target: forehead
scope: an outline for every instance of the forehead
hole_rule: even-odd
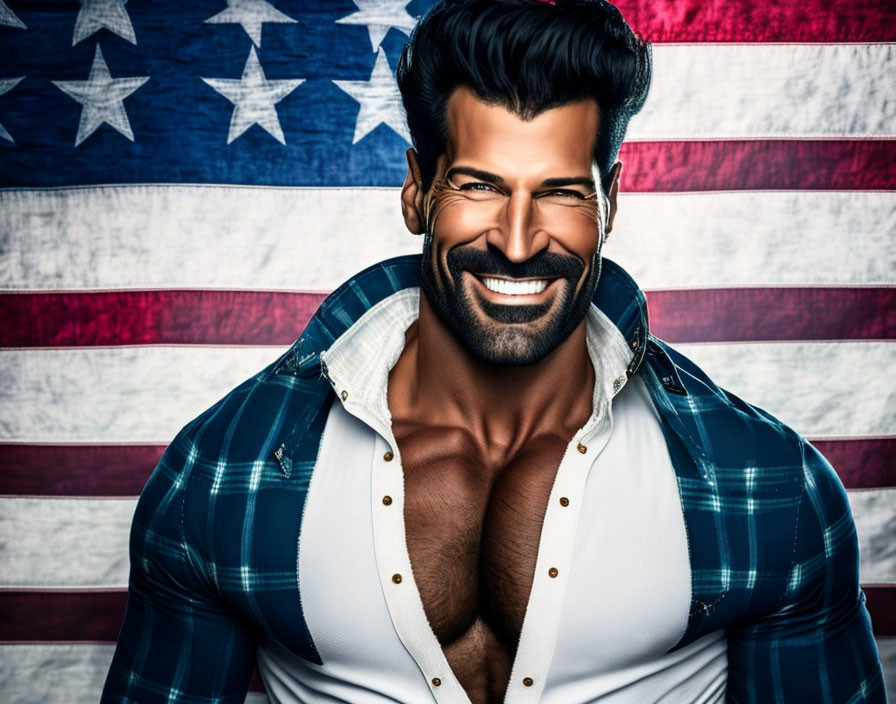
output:
[[[446,104],[446,117],[450,134],[449,163],[472,162],[476,165],[504,176],[531,173],[535,175],[548,171],[562,170],[571,173],[551,173],[547,176],[590,175],[593,149],[599,117],[596,101],[590,100],[572,102],[542,112],[530,120],[525,120],[504,107],[483,102],[465,86],[453,91]]]

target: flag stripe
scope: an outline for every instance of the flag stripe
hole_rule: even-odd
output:
[[[165,445],[64,445],[0,444],[0,496],[15,496],[135,497],[140,493],[164,450]],[[818,441],[812,442],[827,458],[835,468],[846,488],[879,488],[896,486],[896,473],[893,466],[893,458],[896,454],[896,438],[869,438],[861,439]]]
[[[223,397],[228,391],[275,360],[284,348],[156,346],[0,350],[0,443],[166,443],[189,420]],[[870,341],[829,344],[813,342],[690,344],[678,346],[724,388],[737,390],[737,394],[775,415],[805,436],[820,439],[896,435],[896,419],[891,412],[895,399],[878,385],[868,383],[867,371],[892,368],[896,351],[895,342]],[[836,395],[850,399],[851,404],[829,402]]]
[[[642,111],[632,118],[626,138],[632,141],[699,139],[836,138],[843,137],[896,137],[896,81],[891,80],[896,70],[896,44],[703,44],[695,45],[661,45],[654,47],[654,66],[649,95]]]
[[[408,234],[401,218],[398,189],[335,189],[168,186],[118,186],[92,189],[0,190],[0,252],[0,288],[19,291],[60,291],[136,289],[241,289],[329,291],[368,265],[385,258],[420,251],[421,239]],[[782,192],[623,194],[604,254],[624,266],[644,290],[715,287],[797,286],[870,286],[892,284],[896,261],[896,192]],[[845,232],[861,240],[861,246],[845,246]],[[42,217],[52,211],[58,218]]]
[[[896,636],[896,586],[877,586],[869,585],[863,587],[866,597],[866,603],[872,619],[873,632],[878,636]]]
[[[714,383],[768,412],[806,437],[825,438],[895,435],[896,419],[892,413],[896,397],[896,390],[869,382],[869,373],[892,368],[896,357],[896,342],[840,342],[836,343],[806,342],[802,343],[763,343],[681,344],[676,348],[698,364]],[[831,398],[848,399],[849,403],[832,403]]]
[[[0,526],[5,539],[0,545],[0,587],[10,590],[59,589],[107,590],[126,588],[129,568],[128,549],[128,534],[137,499],[49,498],[2,497],[0,501]],[[861,578],[863,583],[896,585],[896,552],[892,547],[892,526],[896,516],[896,488],[851,491],[847,494],[855,518],[861,554]]]
[[[47,496],[133,497],[139,494],[165,449],[165,445],[48,445],[0,444],[0,495]]]
[[[628,192],[676,192],[732,190],[889,190],[896,187],[896,141],[888,139],[788,140],[767,140],[625,142],[618,158],[623,164],[619,191]]]
[[[164,344],[289,345],[295,340],[326,294],[305,292],[164,290],[160,291],[131,291],[0,294],[0,347],[98,346]],[[784,288],[651,291],[647,293],[652,333],[671,342],[689,342],[896,339],[896,287],[892,288]]]
[[[896,456],[896,438],[866,438],[862,439],[827,440],[812,440],[812,444],[824,455],[836,470],[844,485],[848,489],[888,487],[896,486],[896,466],[893,461]]]
[[[896,20],[891,4],[880,0],[862,0],[837,4],[836,11],[826,0],[804,0],[798,3],[758,3],[748,0],[656,0],[646,3],[641,0],[616,0],[615,4],[631,27],[653,42],[854,42],[893,41],[896,37]]]

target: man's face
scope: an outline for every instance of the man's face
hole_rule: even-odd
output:
[[[441,320],[475,357],[488,363],[510,366],[530,365],[544,358],[560,345],[584,319],[600,276],[600,249],[609,206],[592,172],[592,154],[599,113],[593,100],[571,103],[542,113],[526,122],[505,108],[484,103],[463,87],[450,96],[446,112],[450,132],[449,153],[440,157],[435,182],[424,198],[423,211],[427,217],[421,277],[422,291]]]

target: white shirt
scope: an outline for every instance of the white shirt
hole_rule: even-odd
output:
[[[639,377],[625,378],[631,352],[619,330],[593,306],[586,320],[587,347],[595,372],[592,415],[573,437],[558,468],[544,520],[532,588],[505,701],[525,703],[722,702],[727,675],[727,649],[723,631],[712,634],[669,654],[685,631],[691,598],[691,579],[684,519],[675,475],[655,409]],[[452,672],[426,617],[413,575],[405,537],[403,471],[387,401],[388,375],[404,348],[406,331],[419,313],[419,288],[402,289],[370,309],[322,355],[339,401],[331,408],[304,509],[297,564],[303,614],[323,664],[308,663],[268,641],[258,646],[259,669],[272,702],[423,703],[469,703],[469,699]]]

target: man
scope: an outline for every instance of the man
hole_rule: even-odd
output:
[[[612,228],[620,168],[615,159],[629,118],[642,106],[649,81],[649,52],[610,5],[591,1],[447,0],[421,20],[402,56],[398,74],[414,142],[400,202],[408,229],[424,235],[423,255],[377,263],[328,297],[290,352],[189,424],[171,444],[140,499],[132,532],[132,573],[127,611],[103,701],[242,701],[255,661],[273,701],[416,702],[712,702],[880,702],[884,697],[880,668],[860,588],[855,529],[841,484],[818,452],[778,421],[718,388],[692,363],[650,335],[644,297],[623,271],[601,257],[601,245]]]

